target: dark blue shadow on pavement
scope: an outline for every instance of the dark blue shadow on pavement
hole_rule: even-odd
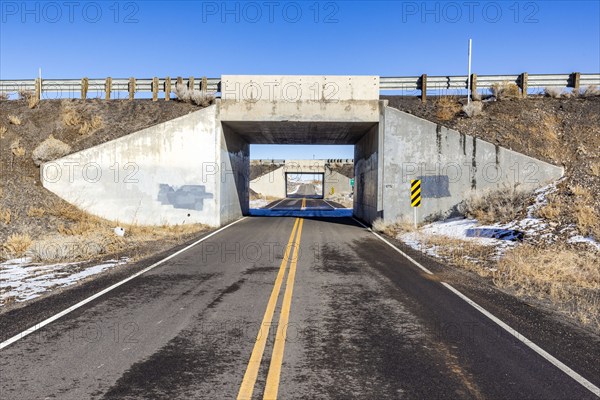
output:
[[[313,217],[353,217],[353,209],[333,209],[321,210],[313,209],[315,210],[281,209],[251,209],[249,211],[249,215],[254,216],[283,217],[302,217],[306,218]]]
[[[522,241],[524,237],[524,233],[519,231],[507,229],[495,228],[472,228],[465,231],[467,237],[473,237],[492,238],[501,240],[514,241]]]

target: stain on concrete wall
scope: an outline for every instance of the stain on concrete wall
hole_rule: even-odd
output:
[[[211,199],[214,197],[212,193],[207,193],[205,185],[184,185],[178,188],[175,188],[167,184],[159,184],[159,191],[157,199],[162,205],[171,205],[175,208],[182,209],[186,209],[202,211],[204,206],[204,199]]]

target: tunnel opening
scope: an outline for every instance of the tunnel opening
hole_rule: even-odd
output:
[[[342,122],[236,121],[221,121],[232,168],[238,167],[242,171],[247,168],[241,175],[246,177],[244,182],[239,182],[235,191],[248,194],[240,199],[244,215],[279,216],[287,212],[303,216],[364,216],[365,205],[376,210],[376,192],[369,193],[369,189],[377,191],[377,184],[373,185],[366,180],[376,178],[379,126],[378,122]],[[242,165],[240,161],[240,149],[247,165]],[[358,193],[360,201],[355,201]],[[269,153],[263,147],[269,147]]]
[[[325,198],[323,190],[325,173],[297,172],[285,172],[285,176],[286,198],[298,198],[321,199]]]

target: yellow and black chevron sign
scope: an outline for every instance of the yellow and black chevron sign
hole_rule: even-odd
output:
[[[421,205],[421,180],[411,180],[411,206],[414,207],[420,207]]]

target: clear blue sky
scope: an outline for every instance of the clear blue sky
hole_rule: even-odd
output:
[[[88,1],[80,0],[70,7],[69,2],[36,2],[4,1],[0,2],[0,79],[34,78],[40,66],[46,78],[188,76],[218,77],[222,74],[345,74],[395,76],[427,74],[432,75],[466,74],[467,38],[473,38],[473,72],[481,74],[596,72],[600,71],[600,1],[594,1],[466,1],[442,2],[402,1],[395,2],[321,1],[279,1],[231,2]],[[253,147],[252,158],[298,158],[299,148]],[[326,148],[333,158],[353,157],[351,147]],[[307,159],[319,151],[309,148],[300,154]]]

